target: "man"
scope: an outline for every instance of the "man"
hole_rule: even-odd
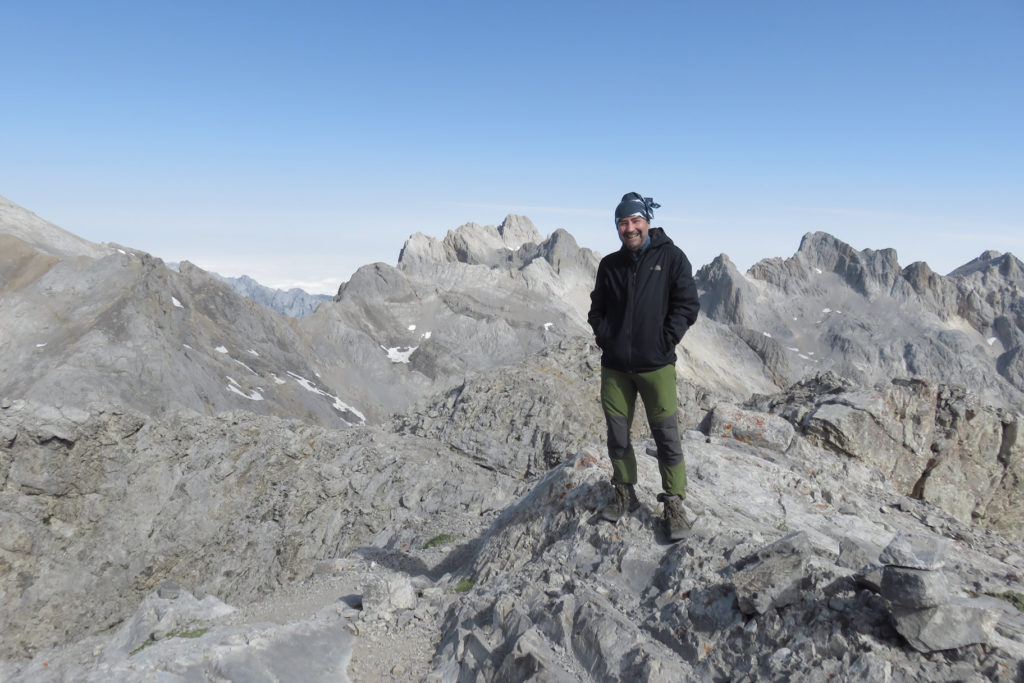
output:
[[[661,206],[635,192],[626,194],[615,209],[615,220],[622,248],[604,257],[599,265],[588,319],[602,352],[601,401],[607,424],[608,451],[613,468],[614,500],[600,513],[604,519],[614,522],[640,506],[634,487],[637,481],[636,461],[630,435],[637,393],[641,396],[656,447],[663,491],[657,498],[664,503],[664,515],[670,540],[683,538],[691,527],[682,506],[687,482],[677,418],[675,348],[689,327],[696,321],[700,305],[690,262],[660,227],[650,227],[654,209]]]

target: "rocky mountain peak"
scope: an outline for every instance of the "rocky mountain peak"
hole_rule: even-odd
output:
[[[441,240],[418,233],[411,236],[402,248],[399,258],[399,266],[412,267],[449,262],[456,262],[497,267],[507,264],[516,250],[539,244],[543,239],[529,218],[510,213],[499,226],[481,225],[474,222],[469,222],[451,231]]]
[[[505,245],[502,236],[494,226],[483,226],[471,221],[448,233],[442,242],[455,254],[457,261],[470,264],[496,265],[505,259],[509,250]]]
[[[505,247],[511,250],[515,250],[527,244],[536,244],[542,240],[542,236],[528,217],[510,213],[497,228]]]
[[[949,277],[969,277],[976,274],[982,274],[986,279],[995,278],[1004,280],[1024,286],[1024,264],[1011,253],[1004,253],[990,250],[984,252],[978,257],[951,272]]]
[[[868,249],[857,251],[849,245],[828,233],[817,232],[804,235],[797,253],[809,267],[837,274],[854,290],[869,298],[881,293],[889,293],[900,278],[901,272],[896,251],[890,248],[878,250]]]
[[[442,241],[418,232],[408,238],[399,253],[398,262],[399,267],[415,267],[447,262],[457,260],[454,251]]]
[[[995,263],[999,262],[1003,255],[1001,252],[994,250],[986,250],[977,257],[971,260],[950,272],[948,276],[968,276],[976,272],[983,271],[991,267]]]
[[[541,241],[541,237],[529,219],[521,216],[510,215],[497,227],[488,225],[484,226],[471,222],[463,225],[447,234],[443,241],[444,245],[454,254],[456,260],[463,263],[495,266],[507,261],[509,254],[528,243],[537,243]]]
[[[359,268],[348,281],[342,284],[339,288],[338,294],[334,298],[335,302],[350,300],[368,300],[385,298],[390,301],[403,301],[415,298],[415,292],[406,275],[399,269],[384,263],[379,262]]]
[[[745,318],[745,307],[748,301],[753,303],[756,295],[751,284],[738,270],[726,254],[720,254],[708,264],[699,268],[695,275],[701,294],[701,309],[704,314],[713,319],[722,321],[739,322]]]

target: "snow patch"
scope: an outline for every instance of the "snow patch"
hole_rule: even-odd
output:
[[[545,331],[549,331],[553,325],[553,323],[551,322],[545,322],[543,325]]]
[[[772,336],[770,333],[762,331],[762,335],[769,338],[772,338]]]
[[[38,348],[42,348],[46,346],[48,344],[44,342],[45,343],[38,343],[35,345],[37,349]]]
[[[183,346],[184,348],[192,350],[194,348],[189,345],[190,344],[184,343],[183,342]]]
[[[340,412],[347,412],[357,417],[360,423],[365,423],[365,416],[359,411],[353,407],[346,404],[336,396],[332,395],[325,391],[314,386],[312,382],[295,373],[288,371],[287,374],[308,391],[333,399],[333,407]]]
[[[992,346],[997,340],[997,338],[995,337],[991,337],[986,340],[988,344],[988,345]]]
[[[415,331],[417,327],[415,324],[411,324],[407,326],[408,331]]]
[[[252,355],[258,358],[260,354],[255,350],[253,349],[248,349],[247,352]]]
[[[241,361],[237,359],[232,359],[232,360],[240,365],[254,375],[259,376],[253,369]]]
[[[274,382],[279,385],[284,384],[286,384],[286,380],[284,380],[278,377],[274,373],[270,373],[270,375]]]
[[[805,360],[810,360],[810,359],[807,355],[801,354],[799,354],[799,357]]]
[[[230,391],[252,401],[262,401],[264,399],[258,388],[247,394],[240,387],[237,381],[230,376],[226,376],[229,381],[229,383],[226,388]]]
[[[823,271],[819,268],[815,267],[814,270],[819,275],[823,273]]]
[[[425,339],[430,339],[432,334],[431,331],[427,331],[422,334],[422,338]]]
[[[219,346],[214,349],[214,350],[219,353],[225,354],[229,353],[225,346]]]
[[[826,314],[832,312],[832,309],[828,308],[823,308],[821,312]]]
[[[403,347],[396,347],[388,348],[381,345],[381,348],[384,349],[389,360],[394,363],[409,363],[411,355],[419,346]]]
[[[793,347],[786,347],[790,350],[794,352],[799,353],[799,348]]]
[[[174,306],[178,308],[183,308],[183,306],[179,300],[173,296],[172,295],[171,300],[171,301]]]
[[[125,250],[118,248],[117,250],[120,254],[125,255],[127,255],[127,253]]]

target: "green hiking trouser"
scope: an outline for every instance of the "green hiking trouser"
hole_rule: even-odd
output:
[[[608,452],[613,466],[613,481],[630,484],[637,483],[636,460],[630,437],[636,399],[638,392],[643,401],[649,425],[656,445],[663,490],[667,493],[685,497],[687,481],[678,426],[675,365],[667,365],[657,370],[639,373],[627,373],[601,367],[601,402],[607,425]]]

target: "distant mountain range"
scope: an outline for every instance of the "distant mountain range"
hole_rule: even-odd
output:
[[[299,288],[294,288],[287,290],[274,289],[263,285],[246,275],[238,277],[227,277],[212,273],[216,277],[227,283],[234,291],[255,301],[283,315],[291,317],[301,317],[313,314],[322,302],[332,300],[330,295],[310,294]]]

